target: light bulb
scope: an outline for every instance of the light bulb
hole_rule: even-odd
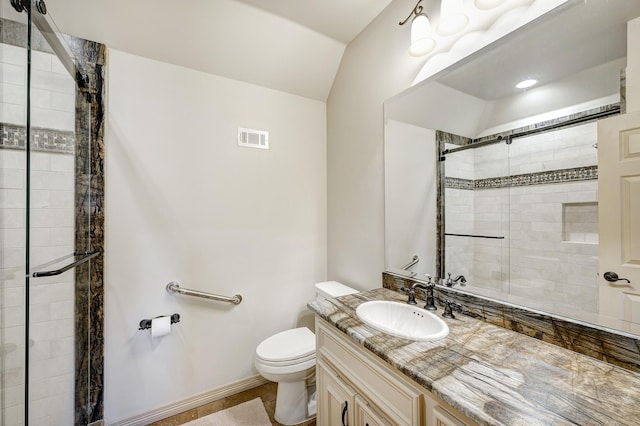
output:
[[[408,53],[412,56],[422,56],[428,54],[435,48],[436,44],[435,40],[431,37],[430,24],[428,17],[424,14],[420,14],[413,19],[411,27],[411,45]]]

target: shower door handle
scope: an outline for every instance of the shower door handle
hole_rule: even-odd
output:
[[[100,249],[95,251],[83,253],[83,257],[82,257],[74,262],[56,270],[42,271],[33,273],[33,278],[53,276],[59,275],[84,263],[95,257],[101,253]]]
[[[625,281],[630,284],[631,283],[629,279],[625,278],[620,278],[617,274],[617,273],[610,271],[604,273],[604,279],[609,282]]]

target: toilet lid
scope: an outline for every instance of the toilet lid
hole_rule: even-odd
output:
[[[277,362],[286,361],[308,357],[315,354],[315,334],[305,327],[287,330],[276,334],[266,339],[257,346],[256,353],[257,357],[266,361],[273,361]]]

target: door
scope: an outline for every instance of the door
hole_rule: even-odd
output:
[[[640,111],[601,120],[598,124],[599,224],[599,306],[601,324],[617,328],[634,333],[640,333]]]
[[[324,426],[348,426],[354,424],[354,414],[355,391],[343,381],[340,377],[321,361],[319,360],[317,366],[317,381],[318,403],[317,424]]]

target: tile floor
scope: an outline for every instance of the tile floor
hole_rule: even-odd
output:
[[[162,420],[153,423],[148,426],[177,426],[224,409],[240,404],[258,397],[262,399],[263,403],[271,421],[274,426],[281,426],[281,424],[276,422],[273,417],[275,409],[276,393],[277,387],[277,383],[269,383],[222,399],[190,410]],[[315,426],[317,422],[313,419],[300,425],[302,426]]]

